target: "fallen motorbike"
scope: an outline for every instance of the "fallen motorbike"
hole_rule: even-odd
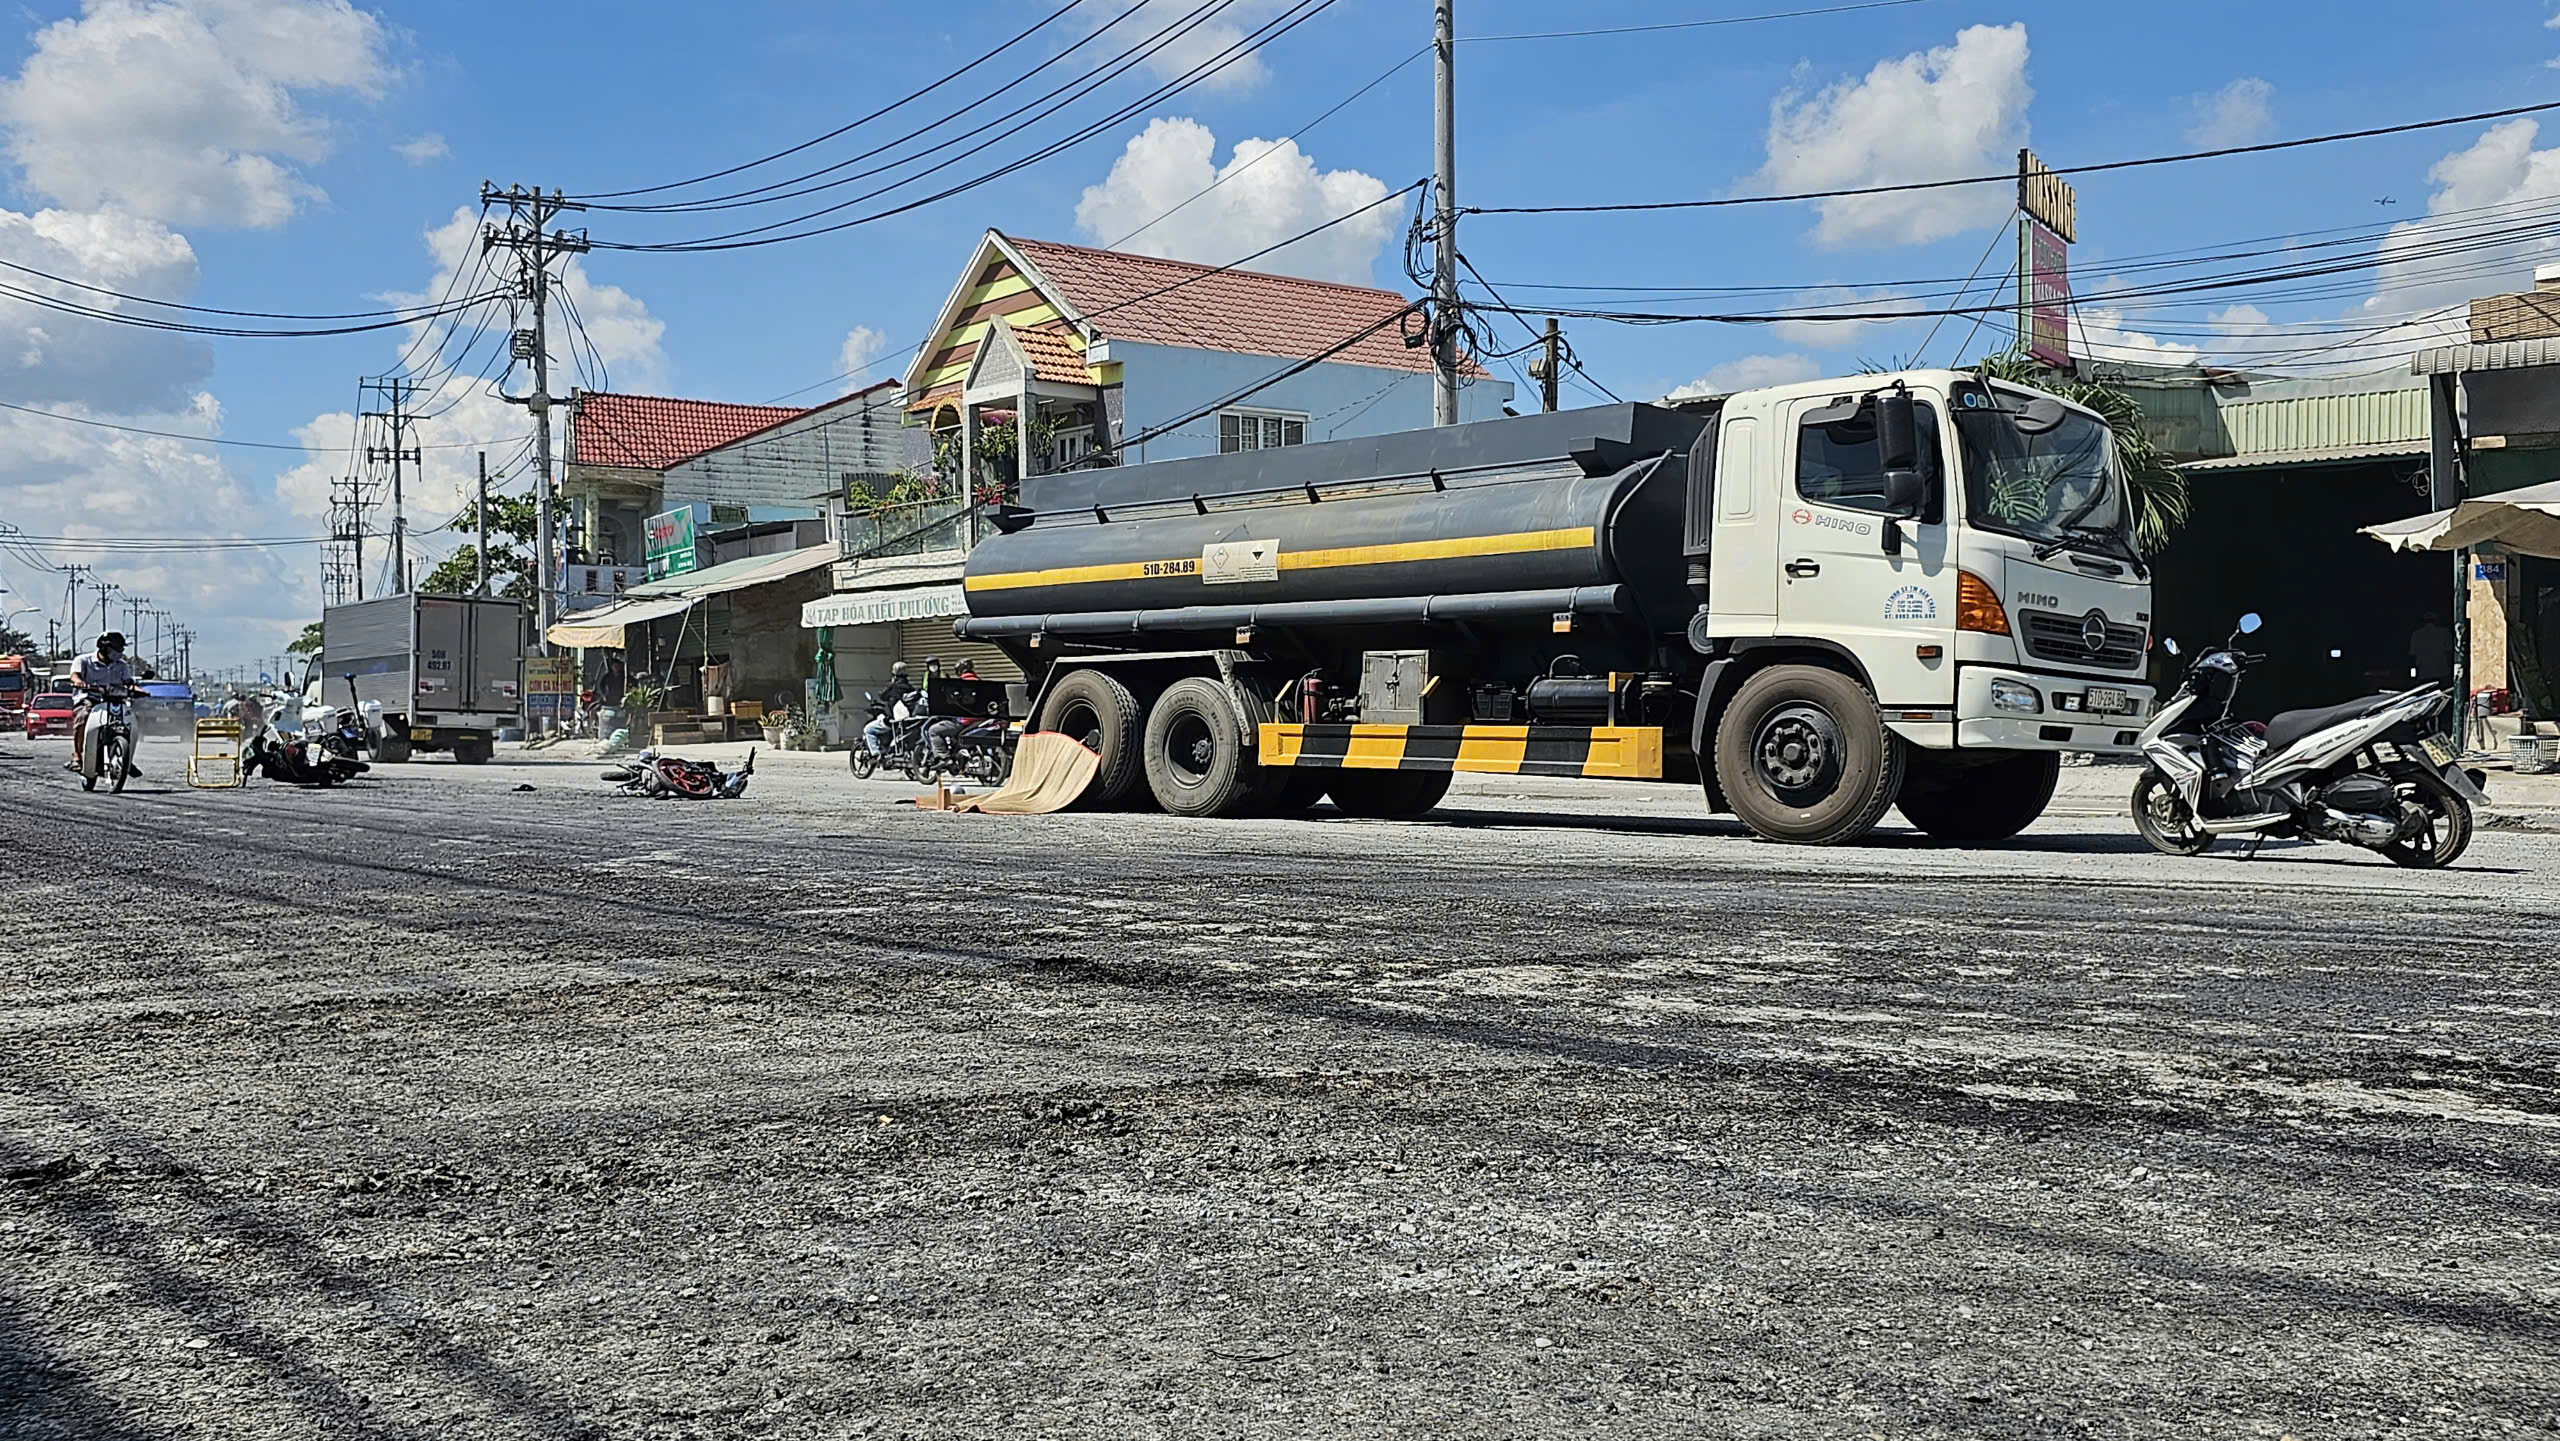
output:
[[[260,723],[243,745],[242,769],[245,774],[261,774],[271,781],[316,788],[341,784],[369,771],[370,765],[356,757],[366,738],[351,710],[329,713],[329,722],[304,735],[287,735],[270,722]]]
[[[2251,612],[2223,645],[2199,654],[2176,691],[2138,738],[2147,764],[2132,790],[2133,819],[2146,842],[2167,855],[2193,856],[2225,834],[2341,841],[2380,852],[2404,867],[2448,866],[2463,853],[2472,838],[2474,805],[2486,803],[2481,773],[2462,769],[2449,735],[2455,712],[2451,688],[2432,684],[2328,707],[2281,712],[2263,725],[2236,721],[2231,713],[2240,678],[2266,657],[2237,650],[2238,640],[2260,629],[2260,618]]]
[[[755,752],[751,748],[743,765],[735,772],[723,772],[714,762],[659,756],[654,750],[640,750],[623,763],[603,772],[603,778],[614,784],[619,792],[654,799],[730,799],[743,794],[753,773]]]
[[[133,712],[134,692],[124,687],[85,687],[89,702],[78,767],[84,790],[94,791],[102,777],[109,781],[111,792],[121,793],[128,778],[136,773],[131,760],[137,736]]]

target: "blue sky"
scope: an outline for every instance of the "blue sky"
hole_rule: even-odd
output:
[[[923,7],[660,3],[351,7],[322,0],[100,0],[18,6],[0,28],[0,259],[78,269],[114,288],[247,310],[358,310],[441,283],[429,240],[489,178],[592,191],[652,184],[739,162],[829,129],[960,63],[1043,13],[1046,0]],[[1848,13],[1632,35],[1464,45],[1460,54],[1460,199],[1483,205],[1662,200],[2002,169],[2021,140],[2058,165],[2324,132],[2560,98],[2548,3],[2062,6],[1926,0]],[[1257,56],[1258,72],[1174,97],[1023,173],[908,215],[815,240],[709,256],[597,253],[583,262],[579,295],[619,387],[742,401],[827,398],[858,327],[891,352],[918,339],[983,227],[1094,244],[1256,139],[1298,141],[1143,241],[1187,258],[1224,262],[1323,217],[1327,200],[1391,190],[1429,171],[1431,73],[1420,59],[1312,132],[1299,127],[1429,38],[1425,0],[1340,0]],[[1516,303],[1535,304],[1537,284],[1806,287],[1753,304],[1894,303],[1892,282],[2005,266],[2001,205],[1944,193],[1906,207],[1759,206],[1644,216],[1472,217],[1461,245]],[[2091,178],[2080,186],[2079,284],[2103,289],[2112,259],[2239,238],[2414,221],[2439,208],[2520,201],[2560,187],[2559,126],[2518,122],[2486,149],[2487,125]],[[340,444],[357,374],[386,368],[406,337],[201,342],[142,332],[83,338],[84,321],[0,303],[0,400],[197,434]],[[132,442],[13,414],[0,429],[0,518],[31,534],[312,534],[331,458]],[[1768,328],[1567,324],[1591,375],[1630,398],[1694,383],[1825,373],[1915,353],[1929,321],[1890,325]],[[243,655],[267,650],[316,607],[316,557],[297,551],[130,566],[143,586]],[[2445,300],[2419,274],[2232,317],[2229,296],[2177,313],[2082,318],[2098,346],[2173,359],[2240,354],[2289,323],[2317,328]],[[1461,36],[1677,22],[1809,7],[1840,0],[1460,0]],[[1291,268],[1400,287],[1401,201]],[[698,216],[590,215],[597,239],[668,241],[789,210]],[[1091,1],[982,74],[1010,78],[1130,1]],[[430,442],[521,433],[515,413],[473,398],[442,419]],[[823,165],[886,136],[876,125],[797,158]],[[0,555],[0,585],[44,585],[30,558]],[[2464,292],[2522,287],[2528,254],[2515,275],[2461,280]],[[1941,330],[1928,358],[1950,358],[1969,320]],[[1268,17],[1280,0],[1239,0],[1231,14]],[[1108,94],[1140,95],[1142,71]]]

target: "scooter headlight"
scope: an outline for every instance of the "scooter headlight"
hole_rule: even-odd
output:
[[[2033,687],[2021,682],[2004,679],[1995,679],[1991,682],[1990,699],[1994,709],[2027,714],[2041,714],[2044,708],[2040,693]]]

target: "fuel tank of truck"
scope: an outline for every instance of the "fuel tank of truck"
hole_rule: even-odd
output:
[[[1620,405],[1295,447],[1034,477],[1024,489],[1030,523],[981,541],[966,563],[965,590],[972,618],[1059,617],[1272,606],[1298,620],[1321,620],[1325,602],[1631,589],[1631,608],[1687,611],[1679,550],[1688,456],[1706,422],[1701,418],[1645,405]]]

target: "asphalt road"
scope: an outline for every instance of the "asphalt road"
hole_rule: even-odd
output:
[[[1007,1437],[2485,1437],[2560,1435],[2559,834],[2485,833],[2457,871],[2416,874],[2336,846],[2153,857],[2120,818],[2062,817],[2001,852],[1947,852],[1898,831],[1843,852],[1757,844],[1675,791],[1470,780],[1433,821],[1185,822],[1152,815],[991,819],[913,812],[818,757],[773,757],[740,802],[661,805],[603,795],[592,763],[411,764],[348,791],[192,793],[156,775],[121,797],[81,795],[52,747],[0,742],[0,903],[19,920],[0,977],[0,1436],[56,1438]]]

